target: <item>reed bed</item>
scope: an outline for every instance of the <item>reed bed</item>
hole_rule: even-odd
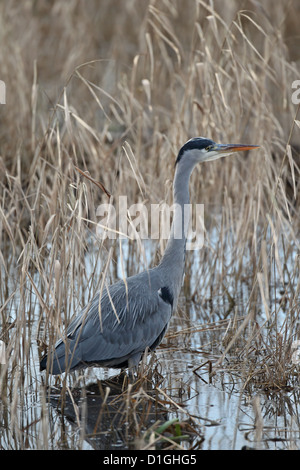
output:
[[[120,427],[126,445],[138,448],[200,448],[205,440],[207,422],[183,404],[194,393],[200,394],[203,384],[233,392],[252,403],[256,418],[252,428],[254,446],[266,446],[268,429],[263,424],[270,411],[270,403],[277,403],[271,414],[287,413],[287,427],[274,433],[285,434],[284,448],[299,448],[299,366],[298,357],[300,293],[299,266],[299,185],[300,161],[299,104],[292,101],[292,83],[299,78],[298,2],[294,1],[230,2],[195,0],[171,2],[167,0],[107,0],[36,2],[2,2],[0,6],[1,78],[7,85],[6,105],[0,105],[0,222],[1,226],[0,277],[0,339],[5,347],[5,358],[0,366],[1,419],[0,448],[14,449],[83,448],[89,433],[81,423],[86,411],[76,403],[76,393],[85,399],[91,370],[56,382],[39,373],[39,357],[60,336],[71,317],[91,298],[106,276],[107,283],[155,264],[163,252],[166,240],[104,240],[99,237],[97,206],[125,195],[129,204],[142,203],[150,210],[150,204],[172,203],[172,181],[176,152],[189,137],[203,135],[220,142],[240,142],[260,145],[260,151],[197,167],[191,182],[191,202],[205,204],[205,242],[202,250],[187,252],[185,279],[180,304],[167,335],[138,387],[125,387],[118,399],[123,421],[133,423],[131,429]],[[48,402],[56,386],[57,397],[68,397],[75,412],[75,431],[62,422]],[[150,423],[146,418],[153,408],[172,415],[163,429],[157,419]],[[106,393],[98,381],[101,400]],[[178,358],[171,368],[168,357]],[[256,400],[263,395],[263,405]]]

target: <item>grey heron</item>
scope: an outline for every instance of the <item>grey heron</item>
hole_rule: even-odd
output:
[[[145,350],[153,351],[162,341],[173,313],[176,308],[184,272],[186,241],[186,232],[189,216],[188,211],[184,210],[185,205],[189,206],[189,182],[192,171],[198,163],[212,161],[239,151],[251,150],[259,146],[234,144],[218,144],[208,138],[198,137],[187,141],[179,151],[176,161],[173,188],[173,196],[175,209],[170,234],[164,254],[159,264],[153,268],[119,281],[102,290],[101,299],[99,291],[92,300],[71,322],[65,334],[42,359],[40,365],[41,370],[48,368],[49,373],[56,375],[68,371],[91,366],[97,366],[117,368],[136,368]],[[176,229],[181,233],[181,237],[176,236]]]

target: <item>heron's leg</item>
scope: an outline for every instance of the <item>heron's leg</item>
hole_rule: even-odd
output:
[[[128,369],[129,375],[131,379],[135,379],[135,375],[139,374],[138,373],[138,368],[141,357],[141,353],[137,353],[133,355],[128,359]]]

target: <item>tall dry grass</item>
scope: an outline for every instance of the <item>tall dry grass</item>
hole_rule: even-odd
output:
[[[39,352],[55,340],[71,317],[96,291],[104,271],[110,283],[120,276],[120,247],[118,242],[103,242],[96,238],[97,207],[108,196],[78,171],[87,172],[94,181],[103,184],[117,202],[119,195],[126,195],[129,204],[171,202],[171,185],[176,151],[191,136],[203,135],[221,142],[241,142],[261,145],[260,152],[200,166],[192,176],[191,201],[205,204],[206,243],[199,253],[188,252],[182,302],[172,324],[167,342],[175,348],[201,346],[216,358],[210,366],[210,381],[216,380],[226,358],[230,358],[229,373],[239,376],[246,391],[291,387],[298,382],[298,366],[291,361],[293,344],[299,337],[299,107],[292,103],[292,82],[299,78],[298,2],[233,2],[190,0],[183,2],[132,0],[22,2],[12,1],[0,4],[1,76],[7,87],[7,104],[0,107],[0,177],[1,191],[0,210],[1,232],[0,273],[1,339],[6,345],[7,363],[1,365],[1,404],[4,426],[0,446],[11,448],[59,448],[48,414],[38,364]],[[146,261],[141,245],[130,242],[124,256],[124,273],[132,274],[156,262],[164,250],[164,242],[157,241]]]

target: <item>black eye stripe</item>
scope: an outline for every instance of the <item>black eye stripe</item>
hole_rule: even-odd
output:
[[[200,149],[198,150],[210,148],[214,143],[211,139],[199,138],[194,138],[185,143],[181,149],[180,150],[177,157],[175,165],[180,161],[185,151],[189,150],[198,149]]]

